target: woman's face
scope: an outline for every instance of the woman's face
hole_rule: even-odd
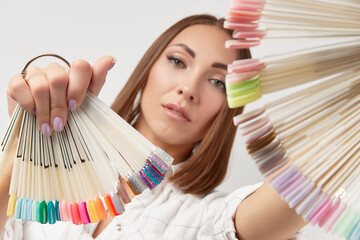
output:
[[[155,144],[159,146],[164,144],[177,145],[192,145],[202,139],[211,125],[216,116],[226,101],[225,86],[225,76],[227,72],[226,67],[236,59],[236,51],[224,48],[225,41],[231,38],[224,31],[213,26],[203,25],[195,25],[185,29],[173,39],[155,63],[150,72],[146,86],[142,94],[141,103],[141,113],[138,120],[137,126],[142,126],[138,130],[146,137]]]

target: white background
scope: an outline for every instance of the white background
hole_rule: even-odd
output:
[[[129,76],[142,55],[159,34],[176,21],[191,14],[200,13],[210,13],[222,18],[227,11],[230,0],[183,0],[179,1],[167,0],[134,0],[130,1],[110,0],[97,1],[83,0],[64,0],[60,1],[40,0],[0,0],[0,134],[3,135],[9,121],[6,104],[6,90],[9,79],[16,73],[21,71],[25,63],[32,57],[45,53],[57,53],[70,61],[82,58],[92,63],[102,55],[110,55],[117,58],[117,63],[108,76],[107,81],[99,97],[108,104],[110,104]],[[224,183],[219,187],[223,190],[231,191],[241,186],[256,183],[263,180],[256,167],[248,156],[240,138],[237,137],[231,160],[229,173]],[[267,43],[253,50],[253,54],[256,58],[266,54],[303,46],[303,42],[288,41]],[[325,234],[320,228],[309,227],[308,239],[317,240],[321,239],[334,240],[338,238]]]

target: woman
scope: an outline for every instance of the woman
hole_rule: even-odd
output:
[[[100,223],[83,226],[77,226],[67,223],[44,226],[31,222],[23,223],[19,220],[10,220],[6,223],[3,239],[14,238],[31,239],[36,228],[42,233],[41,239],[47,239],[53,229],[58,229],[59,235],[51,234],[54,239],[73,239],[97,237],[101,239],[258,239],[288,239],[306,224],[302,219],[282,201],[268,183],[242,188],[227,196],[213,191],[225,176],[229,155],[236,130],[231,119],[243,109],[230,110],[227,106],[224,81],[227,65],[238,58],[250,58],[249,50],[238,51],[224,48],[224,42],[231,38],[231,32],[222,28],[223,21],[208,15],[196,15],[184,19],[175,24],[157,39],[143,57],[129,80],[112,105],[112,109],[131,124],[154,144],[160,147],[174,157],[173,173],[168,174],[168,179],[154,191],[147,191],[133,199],[123,215],[113,218],[109,217]],[[67,110],[74,110],[82,101],[87,90],[97,95],[104,84],[107,72],[114,64],[113,57],[105,57],[98,60],[92,67],[86,61],[76,61],[72,63],[69,73],[57,64],[51,64],[44,69],[30,68],[25,79],[19,74],[11,79],[7,93],[9,114],[19,102],[27,111],[36,113],[39,126],[44,135],[50,135],[52,131],[61,131],[67,118]],[[2,177],[0,182],[1,200],[1,230],[6,221],[5,217],[8,187],[10,179],[11,165],[7,175]]]

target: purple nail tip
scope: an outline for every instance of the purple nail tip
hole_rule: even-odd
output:
[[[168,170],[169,166],[156,155],[154,153],[150,153],[149,156],[154,163],[162,170],[165,172]]]
[[[300,177],[285,189],[284,190],[281,194],[284,198],[284,199],[288,199],[288,196],[293,192],[305,181],[305,177],[301,174],[300,173]]]
[[[271,180],[271,184],[277,191],[280,190],[282,186],[286,183],[298,172],[296,167],[293,165],[292,165],[286,169],[273,179]]]
[[[62,131],[63,129],[63,120],[59,117],[55,117],[54,120],[54,130],[57,131]]]
[[[48,123],[43,123],[41,127],[43,135],[46,136],[50,136],[51,134],[51,132],[50,127]]]
[[[141,170],[138,174],[146,185],[147,185],[148,188],[151,189],[153,188],[144,175],[145,175]]]
[[[72,99],[71,98],[68,102],[68,107],[70,111],[74,111],[76,109],[77,105],[76,101]]]

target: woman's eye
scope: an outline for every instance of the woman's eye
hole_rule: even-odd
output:
[[[178,58],[172,56],[168,56],[170,57],[167,57],[169,61],[173,64],[178,67],[184,68],[185,66],[185,64]]]
[[[210,79],[210,82],[217,87],[221,88],[221,89],[225,90],[225,83],[222,81],[218,79]]]

